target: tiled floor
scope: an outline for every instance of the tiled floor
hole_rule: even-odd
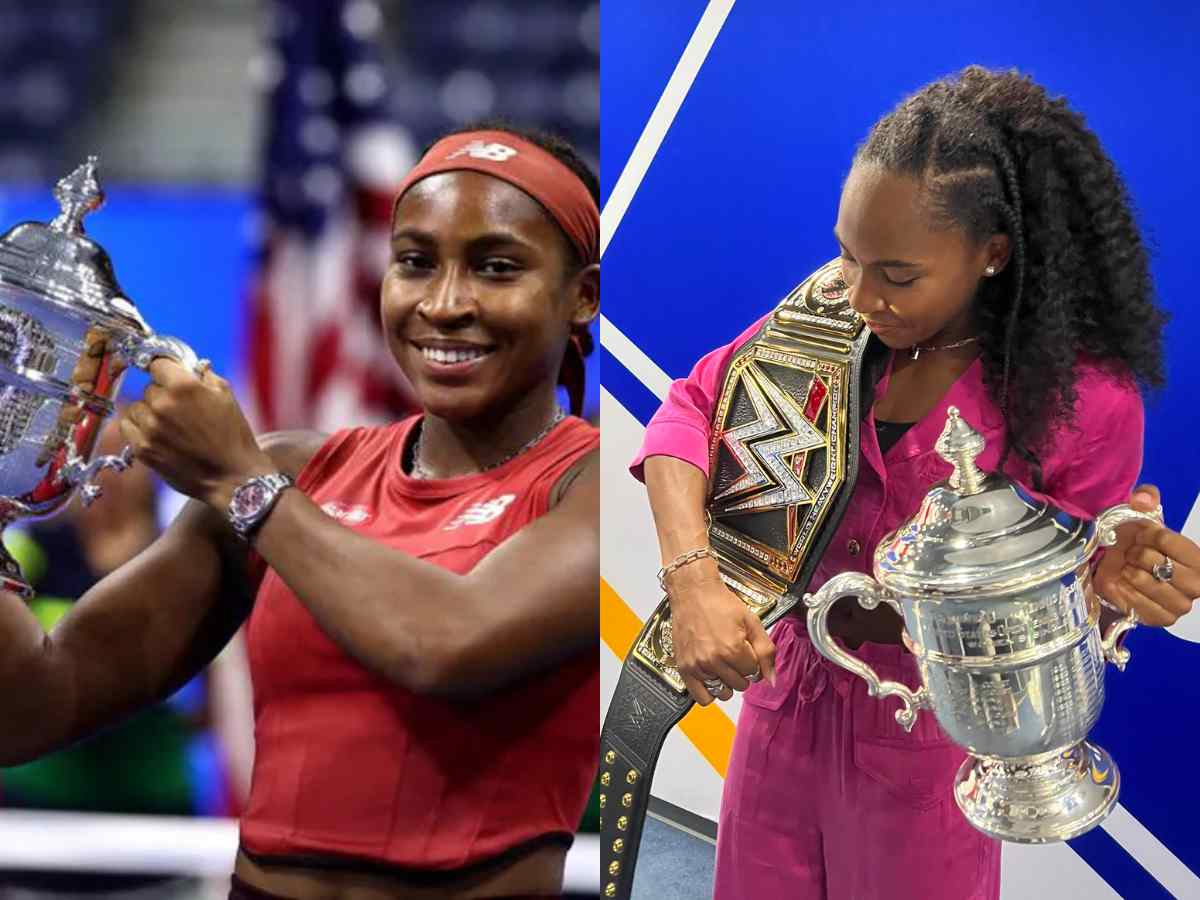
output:
[[[632,900],[710,900],[712,892],[714,857],[714,844],[673,827],[651,816],[646,819],[636,870]]]

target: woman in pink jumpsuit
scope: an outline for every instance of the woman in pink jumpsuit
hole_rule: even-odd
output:
[[[973,68],[923,89],[878,123],[858,153],[843,191],[836,228],[850,301],[874,333],[864,377],[875,386],[862,420],[859,471],[851,502],[808,588],[814,590],[839,571],[870,571],[872,551],[884,535],[914,512],[928,487],[951,471],[932,448],[952,404],[988,441],[980,466],[1003,471],[1074,515],[1089,517],[1130,497],[1142,462],[1143,412],[1139,386],[1161,384],[1161,315],[1154,306],[1145,256],[1116,172],[1081,119],[1022,76]],[[1000,844],[969,827],[953,803],[950,785],[965,754],[924,714],[909,735],[893,720],[896,702],[868,698],[865,683],[820,657],[809,641],[801,614],[784,617],[767,639],[759,623],[720,583],[711,558],[686,563],[668,576],[677,658],[692,696],[703,704],[714,699],[702,682],[715,677],[745,695],[725,784],[718,833],[715,897],[719,900],[995,900],[999,895]],[[759,330],[760,320],[729,344],[703,357],[653,416],[632,472],[647,482],[665,565],[706,543],[703,511],[712,415],[729,360]],[[1165,527],[1129,525],[1096,574],[1096,589],[1115,605],[1135,608],[1144,623],[1165,626],[1187,611],[1200,591],[1200,547]],[[831,630],[883,677],[917,685],[915,661],[901,644],[902,621],[888,608],[868,612],[845,600],[830,618]],[[1158,492],[1144,486],[1131,498],[1136,507],[1153,509]],[[1169,556],[1176,570],[1168,583],[1150,571]]]

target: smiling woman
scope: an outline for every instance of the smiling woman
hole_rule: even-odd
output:
[[[586,802],[596,765],[598,676],[598,431],[557,406],[557,388],[564,382],[578,410],[585,330],[599,309],[598,216],[593,180],[567,145],[532,135],[488,128],[449,136],[433,146],[400,188],[394,213],[393,259],[380,294],[384,336],[424,410],[391,426],[254,437],[225,380],[158,360],[143,400],[130,406],[120,425],[139,458],[192,501],[162,539],[92,589],[48,639],[14,596],[0,604],[0,630],[7,648],[0,675],[23,690],[2,692],[0,761],[11,765],[72,741],[173,690],[213,656],[245,618],[255,694],[256,757],[231,897],[316,898],[557,896],[566,853]]]

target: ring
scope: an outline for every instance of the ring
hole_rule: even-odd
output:
[[[715,697],[726,689],[726,686],[722,680],[714,677],[714,678],[703,679],[702,683],[706,690]]]
[[[201,358],[196,364],[193,371],[195,375],[202,378],[207,372],[211,371],[212,367],[212,363],[210,359],[206,358]]]
[[[1151,571],[1152,576],[1159,582],[1170,583],[1174,573],[1174,564],[1170,557],[1164,557],[1164,560],[1153,567]]]
[[[750,675],[745,676],[747,680],[751,683],[756,683],[762,680],[763,675],[762,675],[761,669]]]

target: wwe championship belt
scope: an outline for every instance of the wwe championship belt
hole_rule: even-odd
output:
[[[736,353],[727,371],[713,419],[708,500],[709,540],[725,583],[768,627],[797,604],[847,505],[857,475],[861,367],[869,332],[849,305],[847,289],[836,260],[816,271],[782,301],[757,335]],[[673,660],[669,601],[665,597],[645,624],[623,665],[601,734],[600,792],[603,897],[629,898],[653,772],[667,734],[693,704]]]

